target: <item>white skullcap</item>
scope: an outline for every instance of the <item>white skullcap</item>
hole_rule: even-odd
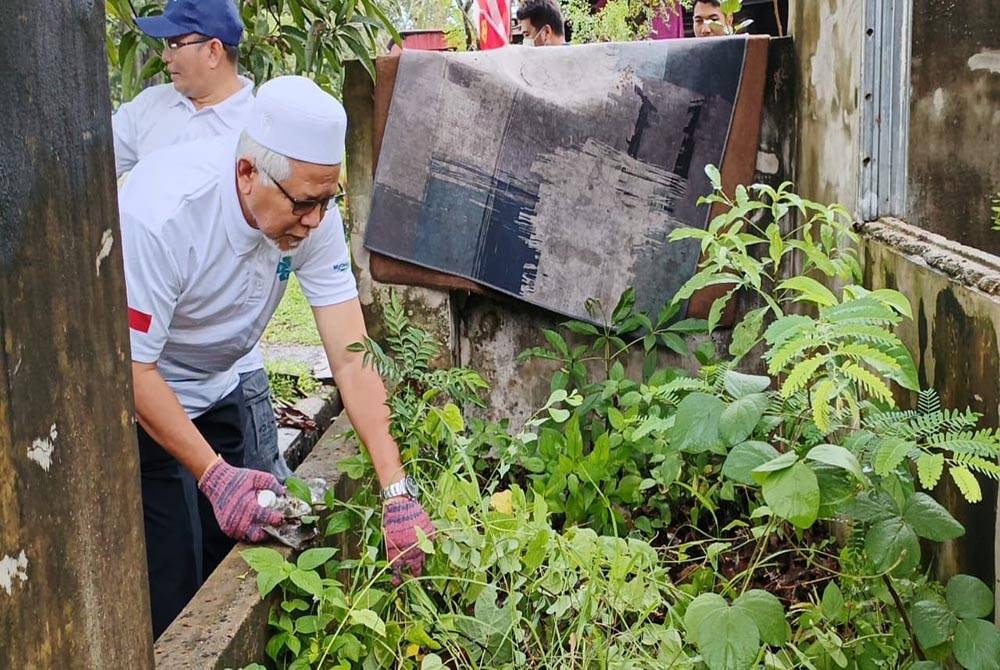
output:
[[[249,135],[266,148],[293,159],[316,164],[333,165],[341,163],[344,155],[346,126],[346,114],[340,102],[324,91],[310,79],[299,76],[280,76],[259,86],[250,120],[246,129]]]

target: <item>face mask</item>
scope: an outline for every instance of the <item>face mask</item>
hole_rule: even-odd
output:
[[[522,46],[527,47],[535,47],[534,40],[525,38],[522,42]]]

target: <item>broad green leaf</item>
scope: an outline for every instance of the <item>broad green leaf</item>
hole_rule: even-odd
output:
[[[982,498],[982,492],[978,481],[975,476],[965,466],[953,466],[949,468],[949,473],[958,488],[968,502],[973,503],[981,502]]]
[[[704,621],[714,612],[723,611],[728,608],[728,604],[722,596],[714,593],[705,593],[700,595],[689,604],[685,613],[684,620],[685,629],[692,640],[698,642],[698,632],[702,630]]]
[[[870,523],[887,519],[896,516],[899,512],[894,501],[890,495],[883,491],[864,491],[856,498],[844,506],[844,512],[851,518],[864,523]]]
[[[699,453],[707,451],[717,451],[721,446],[721,439],[719,433],[720,416],[725,408],[724,402],[715,396],[703,393],[692,393],[685,397],[678,406],[674,425],[667,432],[667,436],[672,446],[678,450],[693,453]]]
[[[274,549],[263,547],[258,547],[240,551],[240,555],[247,564],[257,572],[280,569],[285,563],[285,559],[283,555]]]
[[[741,483],[750,485],[755,483],[751,473],[754,469],[779,457],[781,454],[768,443],[756,441],[749,441],[735,446],[728,454],[722,468],[722,475]]]
[[[423,670],[445,670],[447,667],[440,656],[434,653],[429,653],[422,658],[420,669]]]
[[[903,512],[903,518],[910,526],[918,536],[938,542],[942,542],[962,536],[965,531],[964,527],[942,506],[925,493],[914,493],[908,500]]]
[[[730,354],[738,359],[747,354],[756,344],[760,337],[764,317],[768,310],[767,306],[749,311],[733,329],[732,339],[729,348]],[[740,374],[738,373],[727,373],[727,377],[731,374]]]
[[[903,316],[912,319],[912,309],[909,299],[904,295],[898,291],[891,289],[878,289],[871,292],[869,295],[881,302],[890,306]]]
[[[1000,670],[1000,632],[992,622],[980,619],[968,619],[959,622],[955,634],[953,652],[956,660],[967,670]]]
[[[762,488],[763,498],[774,514],[789,521],[798,528],[808,528],[817,520],[821,496],[816,475],[804,462],[797,462],[792,467],[770,474],[764,482]]]
[[[319,597],[323,594],[323,586],[321,578],[315,571],[309,570],[295,569],[290,575],[290,580],[297,586],[308,594]]]
[[[812,460],[823,463],[846,470],[852,474],[861,481],[867,481],[860,464],[856,457],[852,452],[841,446],[829,444],[821,444],[814,447],[807,453],[806,458]]]
[[[825,587],[822,595],[821,604],[824,616],[828,619],[835,622],[839,621],[844,610],[844,596],[836,581],[832,580]]]
[[[381,637],[385,637],[385,624],[376,612],[370,609],[358,609],[349,611],[349,617],[352,623],[363,625],[373,631]]]
[[[756,624],[762,641],[766,644],[773,646],[783,646],[791,636],[791,629],[785,617],[785,611],[783,605],[774,595],[759,589],[753,589],[745,593],[734,601],[732,608],[746,613]]]
[[[727,445],[734,445],[744,441],[750,436],[770,404],[770,399],[766,393],[755,393],[735,400],[724,409],[719,418],[719,434]]]
[[[314,570],[328,561],[335,555],[337,549],[333,548],[322,547],[309,549],[302,553],[298,558],[296,564],[300,570]]]
[[[726,392],[735,399],[739,399],[754,394],[762,393],[769,388],[771,381],[770,377],[759,375],[750,375],[733,371],[727,371],[724,376],[724,384]]]
[[[797,276],[782,282],[776,287],[780,290],[786,290],[795,291],[799,294],[793,299],[797,302],[802,301],[811,302],[821,306],[830,306],[838,304],[836,296],[825,286],[816,280],[806,276]]]
[[[460,433],[464,431],[465,427],[464,420],[460,410],[454,403],[447,403],[440,412],[441,417],[443,421],[453,433]]]
[[[923,600],[914,604],[910,610],[910,617],[916,636],[922,647],[926,649],[943,644],[951,637],[955,630],[958,620],[950,609],[943,603],[933,600]]]
[[[968,619],[986,617],[993,611],[994,603],[994,598],[991,590],[984,582],[970,575],[959,574],[952,577],[946,587],[946,599],[949,606],[959,618]]]
[[[719,170],[715,165],[709,164],[705,166],[704,171],[708,177],[714,191],[722,191],[721,175]]]
[[[256,581],[259,593],[262,597],[267,595],[276,587],[284,581],[287,576],[286,571],[279,569],[269,569],[264,571],[258,572]]]
[[[918,458],[916,462],[918,475],[921,486],[929,490],[933,489],[937,484],[943,472],[945,462],[944,453],[922,453]]]
[[[869,529],[865,538],[865,551],[878,572],[885,572],[891,569],[892,574],[901,576],[909,573],[918,566],[920,558],[920,549],[918,537],[911,527],[898,516],[874,523]]]
[[[351,512],[347,510],[343,510],[330,515],[325,533],[328,536],[344,532],[350,528],[352,524]]]
[[[793,452],[787,452],[753,469],[752,474],[760,476],[754,476],[755,481],[762,482],[770,473],[788,469],[797,463],[799,459],[797,454]]]
[[[288,478],[284,483],[288,493],[290,495],[311,505],[312,505],[312,495],[308,485],[301,479],[293,476]]]
[[[712,611],[701,624],[698,637],[698,649],[709,670],[748,670],[752,668],[760,648],[760,637],[753,618],[746,612],[733,608]]]
[[[566,421],[570,416],[570,412],[567,410],[559,408],[548,408],[548,412],[553,421],[557,423],[562,423]]]

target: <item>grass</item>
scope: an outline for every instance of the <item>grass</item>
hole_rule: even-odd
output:
[[[299,398],[305,397],[316,391],[322,385],[312,375],[309,366],[304,362],[288,359],[267,360],[265,364],[272,395],[276,399],[292,402]]]
[[[264,333],[262,339],[266,344],[322,345],[317,331],[312,311],[306,299],[296,278],[293,274],[288,280],[288,285],[282,300]]]

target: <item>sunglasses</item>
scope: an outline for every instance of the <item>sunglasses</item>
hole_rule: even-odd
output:
[[[346,195],[342,185],[338,183],[338,191],[333,195],[325,198],[300,200],[296,199],[290,195],[280,183],[264,170],[260,171],[269,178],[292,205],[292,213],[298,216],[304,216],[312,212],[315,208],[319,207],[321,215],[325,213],[331,202],[338,204]]]

